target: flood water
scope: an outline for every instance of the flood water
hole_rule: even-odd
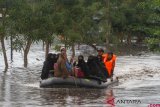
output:
[[[52,88],[49,89],[39,88],[40,73],[41,71],[42,65],[33,66],[27,69],[18,67],[14,68],[14,67],[10,69],[10,72],[5,74],[0,71],[0,107],[41,107],[39,106],[46,107],[65,107],[63,106],[70,107],[82,106],[86,107],[90,106],[99,107],[138,107],[149,107],[150,104],[160,104],[160,55],[152,54],[151,55],[133,56],[118,56],[115,71],[115,75],[119,77],[119,81],[120,79],[119,85],[112,88],[106,89],[89,89],[79,88],[69,89],[65,88],[61,89],[61,88],[56,89]],[[108,101],[111,99],[111,102]],[[156,107],[160,107],[159,105]]]

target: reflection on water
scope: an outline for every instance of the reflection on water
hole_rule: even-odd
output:
[[[3,84],[0,85],[2,92],[0,90],[0,97],[1,95],[0,101],[4,101],[3,104],[4,107],[11,107],[10,98],[11,100],[10,91],[10,77],[6,75],[5,75],[0,78],[2,78],[2,82],[1,83]]]
[[[123,56],[125,57],[120,57],[115,68],[124,69],[126,64],[127,70],[131,70],[128,73],[124,74],[122,74],[126,72],[125,70],[120,73],[119,73],[121,77],[120,82],[121,84],[111,89],[95,89],[73,88],[69,89],[65,88],[64,89],[60,88],[56,89],[48,88],[50,89],[39,88],[39,79],[41,66],[28,69],[17,68],[13,68],[11,75],[7,75],[2,73],[0,73],[0,107],[41,107],[39,106],[46,107],[51,107],[56,106],[60,107],[67,106],[67,107],[74,106],[87,106],[85,107],[92,106],[100,107],[103,106],[108,107],[112,107],[112,103],[116,107],[146,107],[150,104],[158,104],[160,100],[160,80],[157,78],[137,78],[140,77],[144,77],[149,74],[145,74],[145,71],[141,71],[136,72],[135,66],[139,65],[139,68],[144,69],[146,68],[142,68],[148,66],[146,62],[147,61],[149,61],[148,57],[141,57],[138,59],[127,57]],[[153,71],[153,73],[147,70],[147,73],[152,73],[152,74],[149,75],[154,75],[154,74],[158,75],[159,71],[155,71],[160,69],[157,63],[159,61],[160,61],[159,57],[155,58],[156,56],[152,57],[154,58],[153,62],[157,62],[152,67],[157,69],[153,69],[150,67]],[[118,103],[116,102],[120,100],[140,100],[142,104],[122,103]],[[132,77],[131,78],[127,78],[127,74],[128,75],[130,75],[128,77]],[[131,69],[134,69],[133,72]],[[130,61],[133,60],[132,62]]]
[[[108,90],[106,91],[106,95],[105,104],[108,106],[115,106],[115,97],[113,91],[114,90]]]
[[[40,94],[42,99],[42,103],[44,103],[48,105],[57,105],[62,106],[67,105],[65,106],[70,105],[79,105],[94,104],[98,105],[97,100],[97,99],[101,99],[102,95],[103,94],[104,94],[102,90],[94,90],[88,89],[90,90],[82,89],[58,89],[54,90],[44,90],[39,91],[41,92]],[[100,104],[103,102],[101,101],[98,103]],[[47,91],[47,93],[45,92]]]
[[[18,107],[29,106],[33,107],[40,106],[44,106],[46,105],[47,107],[51,106],[53,107],[53,105],[61,107],[64,106],[75,105],[91,105],[89,106],[93,105],[100,106],[105,105],[105,100],[112,95],[113,91],[93,89],[75,88],[68,89],[66,88],[62,89],[60,88],[54,89],[50,88],[46,89],[34,87],[29,87],[30,85],[26,87],[26,83],[25,85],[19,84],[14,83],[16,82],[11,82],[12,78],[12,76],[3,75],[5,76],[1,76],[1,82],[0,80],[1,86],[0,84],[1,89],[0,94],[0,107]]]

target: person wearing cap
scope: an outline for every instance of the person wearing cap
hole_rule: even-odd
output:
[[[97,50],[98,54],[98,56],[102,56],[102,59],[103,61],[106,55],[105,53],[104,55],[104,50],[101,48]]]
[[[105,63],[104,60],[107,55],[108,54],[105,54],[103,49],[101,48],[97,50],[98,54],[97,57],[98,59],[102,69],[104,70],[102,70],[106,78],[109,78],[109,74],[107,69],[104,63]],[[102,63],[100,63],[100,62],[101,62]]]
[[[97,50],[98,54],[99,55],[103,55],[104,54],[104,50],[101,48]]]
[[[57,67],[55,68],[54,75],[56,77],[60,77],[67,78],[69,75],[69,73],[66,66],[67,58],[66,50],[63,46],[60,50],[61,52],[59,55],[59,57],[57,61]]]
[[[105,65],[102,59],[102,56],[100,55],[98,55],[96,59],[96,61],[98,65],[100,68],[100,70],[103,74],[105,78],[105,79],[110,77],[109,76],[109,75]]]
[[[115,68],[116,55],[113,54],[113,52],[109,52],[105,54],[103,49],[101,47],[98,51],[98,56],[102,56],[103,63],[105,64],[106,69],[108,73],[107,75],[106,73],[106,77],[112,77],[113,76],[114,66]]]

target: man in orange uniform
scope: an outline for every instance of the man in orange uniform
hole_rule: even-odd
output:
[[[103,60],[107,70],[108,70],[109,77],[112,77],[113,75],[115,64],[116,58],[116,54],[115,56],[112,52],[108,52],[105,56],[104,60]]]
[[[104,50],[103,49],[99,49],[101,50],[98,50],[98,55],[101,55],[104,63],[109,75],[109,77],[112,77],[113,75],[115,64],[116,59],[116,55],[115,55],[111,52],[106,53],[108,54],[104,54]]]

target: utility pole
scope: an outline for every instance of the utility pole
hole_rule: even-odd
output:
[[[13,62],[13,42],[12,33],[10,39],[11,51],[11,62]]]
[[[106,36],[106,47],[108,47],[109,43],[110,32],[111,30],[110,15],[110,0],[106,0],[106,19],[107,23],[106,21],[107,27],[106,31],[107,29]]]

